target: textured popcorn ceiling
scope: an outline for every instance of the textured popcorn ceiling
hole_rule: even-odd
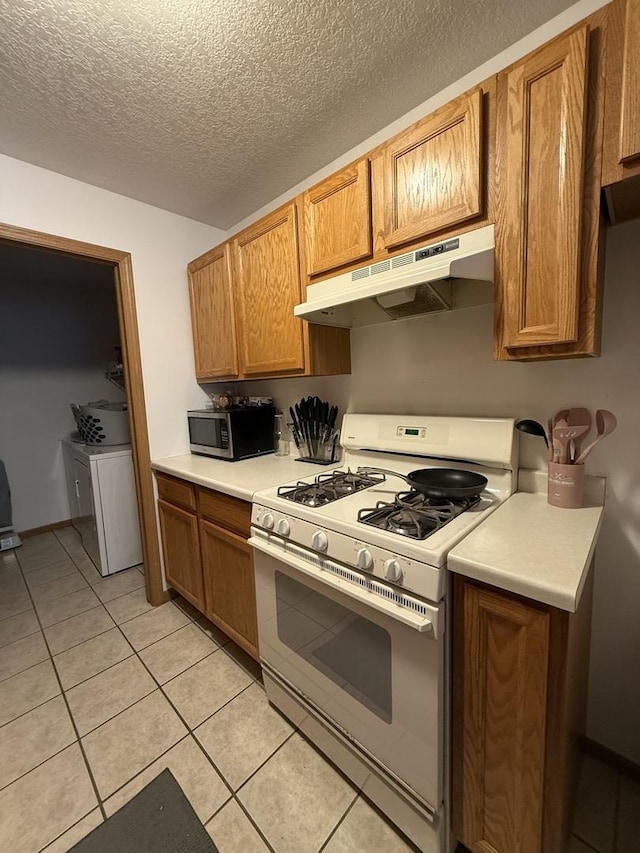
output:
[[[572,4],[567,0],[183,0],[0,0],[0,152],[222,228],[226,229]]]

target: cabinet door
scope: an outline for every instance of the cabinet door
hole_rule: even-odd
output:
[[[205,594],[206,615],[252,656],[258,658],[258,643],[254,572],[252,550],[246,539],[207,521],[200,520],[200,528]]]
[[[199,380],[223,378],[237,376],[238,372],[235,322],[231,285],[229,257],[230,247],[226,244],[213,250],[202,259],[189,265],[189,284],[196,377]]]
[[[384,189],[384,241],[387,249],[412,241],[465,221],[480,214],[482,210],[482,150],[482,93],[478,90],[455,100],[393,140],[383,149]]]
[[[542,838],[545,738],[549,645],[549,611],[511,596],[456,579],[456,650],[454,654],[454,679],[462,696],[462,706],[454,709],[454,767],[456,763],[456,750],[461,749],[462,779],[454,784],[454,828],[459,840],[473,853],[542,853]]]
[[[610,220],[612,224],[640,217],[640,0],[615,0],[607,7],[608,17],[606,32],[606,60],[604,134],[602,173],[602,186],[606,188],[605,196]]]
[[[621,100],[619,162],[625,164],[640,157],[640,0],[626,0],[624,22],[624,44],[622,58],[622,102]]]
[[[165,572],[167,582],[200,610],[204,612],[204,602],[203,583],[198,534],[198,521],[195,515],[160,499],[158,503],[160,521]]]
[[[241,373],[250,375],[275,373],[302,372],[305,368],[302,321],[293,316],[293,307],[301,302],[300,277],[298,259],[296,213],[295,204],[290,204],[261,220],[234,239],[234,280],[238,291],[240,314],[240,342]]]
[[[309,277],[370,256],[372,251],[372,240],[370,170],[370,161],[366,158],[334,174],[303,194],[306,253],[306,271]]]
[[[501,321],[504,327],[503,346],[521,347],[572,342],[578,340],[581,264],[581,235],[583,216],[583,167],[586,127],[587,25],[565,36],[558,38],[513,67],[499,82],[499,97],[506,97],[505,125],[500,129],[499,158],[503,160],[501,195],[503,199],[497,222],[497,242],[504,306]]]

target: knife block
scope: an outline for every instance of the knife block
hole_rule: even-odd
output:
[[[302,455],[295,460],[321,465],[327,465],[334,464],[339,461],[340,455],[340,446],[338,443],[339,431],[334,429],[322,439],[311,440],[301,439],[299,435],[296,438],[296,444]],[[293,424],[289,424],[289,428],[293,429]]]
[[[297,457],[295,461],[299,461],[311,463],[318,465],[330,465],[334,464],[340,460],[340,446],[336,445],[328,445],[319,448],[321,455],[313,456],[305,456]]]

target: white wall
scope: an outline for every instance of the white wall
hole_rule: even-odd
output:
[[[2,401],[0,407],[0,457],[5,461],[12,494],[13,524],[19,532],[70,518],[60,440],[76,429],[69,402],[84,403],[102,398],[120,402],[125,396],[104,378],[106,364],[115,358],[114,346],[120,344],[113,272],[103,265],[81,264],[91,281],[47,281],[46,264],[54,256],[41,252],[43,269],[37,278],[29,277],[15,269],[9,279],[2,268],[5,257],[0,248],[0,315],[2,319],[2,335],[0,339],[0,382]]]
[[[101,245],[131,253],[132,258],[151,456],[159,457],[188,452],[188,439],[185,412],[203,400],[195,381],[186,271],[187,262],[223,240],[225,233],[211,227],[5,156],[0,155],[0,222]]]

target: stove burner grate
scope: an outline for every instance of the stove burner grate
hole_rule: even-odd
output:
[[[392,502],[378,501],[375,507],[362,509],[358,514],[358,521],[405,537],[422,540],[438,530],[455,517],[479,502],[480,497],[457,499],[451,501],[429,498],[414,490],[398,493]]]
[[[424,513],[420,513],[412,510],[401,509],[394,512],[386,518],[387,529],[392,532],[412,538],[422,539],[437,529],[441,524],[437,518]]]
[[[311,507],[320,507],[346,496],[385,481],[385,476],[380,474],[363,475],[355,473],[349,469],[345,471],[337,470],[320,474],[315,479],[313,483],[298,482],[294,487],[290,485],[279,487],[277,492],[278,496]]]

